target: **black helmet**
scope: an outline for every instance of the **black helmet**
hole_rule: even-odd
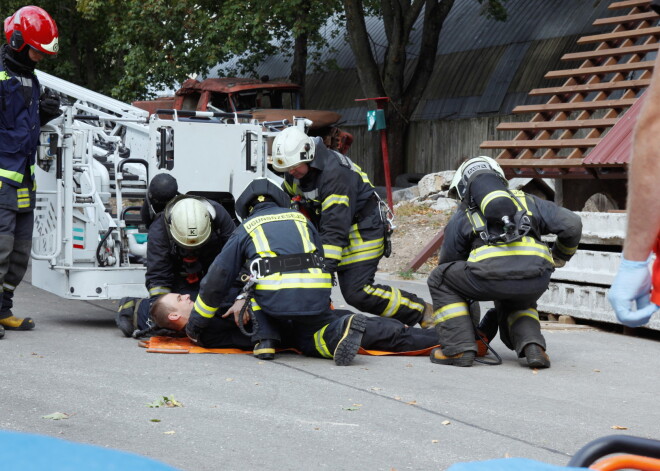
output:
[[[247,218],[250,214],[254,205],[260,202],[271,201],[283,208],[290,208],[290,198],[277,184],[266,178],[257,178],[248,185],[236,201],[236,212],[241,219]]]
[[[147,197],[150,204],[153,208],[155,212],[159,212],[163,210],[167,203],[177,195],[178,191],[178,185],[176,179],[169,174],[165,173],[161,173],[154,176],[150,183],[149,182]]]

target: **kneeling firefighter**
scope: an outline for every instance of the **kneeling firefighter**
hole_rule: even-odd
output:
[[[185,329],[187,334],[194,342],[212,320],[243,267],[249,266],[251,274],[246,280],[246,287],[223,317],[233,315],[239,327],[252,319],[254,328],[255,354],[261,359],[273,359],[281,325],[287,325],[303,354],[333,359],[338,366],[349,365],[357,353],[366,325],[366,317],[361,314],[335,316],[328,305],[332,287],[331,275],[323,270],[324,259],[320,254],[321,241],[311,222],[300,213],[290,209],[290,199],[276,184],[263,177],[251,182],[236,201],[236,211],[243,221],[230,238],[220,254],[214,261],[201,283],[200,291]]]
[[[574,255],[581,237],[582,224],[578,215],[553,203],[517,190],[510,190],[503,171],[494,159],[482,156],[467,160],[459,167],[450,186],[450,193],[454,193],[461,203],[447,225],[438,265],[429,276],[428,284],[433,301],[434,315],[433,320],[442,348],[435,348],[431,354],[431,362],[448,365],[472,366],[475,356],[475,327],[469,313],[468,302],[473,301],[494,301],[496,307],[484,319],[496,315],[502,341],[509,348],[516,351],[520,358],[525,357],[528,366],[534,368],[546,368],[550,366],[545,340],[541,332],[536,302],[548,287],[555,266],[562,266]],[[551,250],[540,238],[547,234],[557,234]],[[480,330],[489,331],[494,336],[497,330],[481,325]]]
[[[326,147],[320,137],[312,138],[296,127],[289,127],[277,134],[273,143],[273,168],[278,172],[282,172],[284,179],[283,188],[298,204],[300,210],[310,218],[319,232],[322,241],[325,260],[325,270],[330,273],[336,273],[342,294],[347,303],[361,311],[396,319],[410,326],[420,323],[423,327],[429,327],[432,314],[432,306],[416,295],[391,286],[375,283],[375,275],[380,259],[391,251],[390,238],[392,227],[385,204],[379,198],[367,175],[347,157]]]

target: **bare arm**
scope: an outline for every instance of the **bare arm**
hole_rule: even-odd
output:
[[[660,182],[660,55],[658,55],[650,85],[646,93],[646,100],[643,106],[635,127],[629,179],[627,208],[628,212],[628,223],[624,248],[624,257],[629,260],[640,261],[647,259],[652,249],[657,236],[660,232],[660,195],[656,190]]]

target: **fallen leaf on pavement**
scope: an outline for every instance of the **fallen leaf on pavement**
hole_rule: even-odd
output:
[[[617,430],[628,430],[628,427],[623,426],[614,425],[610,428],[612,429]]]
[[[176,433],[175,431],[171,430],[172,431],[167,431],[163,433],[165,434],[172,435]]]
[[[151,403],[147,403],[146,405],[151,408],[167,407],[171,408],[176,407],[183,407],[183,404],[175,399],[173,396],[162,396],[162,398],[156,400]]]
[[[42,418],[47,419],[56,420],[67,419],[72,415],[70,414],[58,412],[54,412],[54,413],[48,415],[42,416]]]
[[[452,423],[448,420],[446,420],[440,423],[443,425],[449,425]]]

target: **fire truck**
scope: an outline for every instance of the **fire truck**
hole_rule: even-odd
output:
[[[179,192],[198,195],[219,201],[234,215],[234,201],[251,180],[258,177],[278,178],[268,168],[269,154],[275,133],[288,125],[309,126],[311,121],[303,118],[282,119],[275,121],[260,120],[250,113],[165,109],[152,113],[38,71],[38,77],[42,85],[58,93],[62,99],[64,114],[42,127],[37,157],[36,179],[38,184],[32,255],[32,284],[62,297],[72,299],[118,299],[124,297],[148,297],[144,283],[146,246],[146,234],[140,232],[141,219],[139,212],[149,182],[157,173],[168,173],[177,179]]]

